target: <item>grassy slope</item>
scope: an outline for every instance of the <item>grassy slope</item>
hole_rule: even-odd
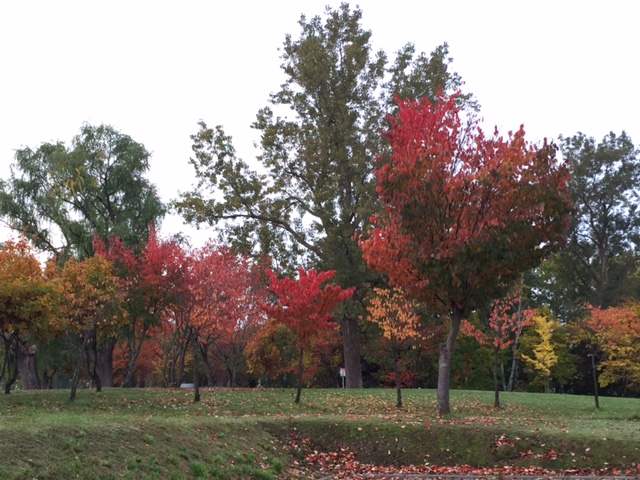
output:
[[[308,390],[303,393],[303,405],[292,404],[292,392],[285,390],[205,390],[202,404],[194,406],[189,392],[170,390],[128,390],[112,389],[99,394],[81,390],[76,404],[67,404],[67,391],[19,392],[0,398],[0,478],[276,478],[290,460],[284,441],[292,430],[310,437],[318,448],[332,450],[341,446],[350,446],[363,461],[377,463],[492,464],[533,464],[561,468],[613,465],[629,465],[640,458],[640,399],[602,398],[602,411],[595,411],[590,397],[517,393],[503,394],[505,409],[497,412],[491,407],[492,393],[459,391],[452,394],[454,413],[451,419],[440,420],[435,417],[434,392],[426,390],[405,391],[406,408],[399,412],[394,408],[394,392],[390,390]],[[503,434],[512,444],[496,448],[494,443]],[[545,455],[551,448],[559,453],[557,460]],[[520,459],[520,452],[532,451],[528,458]]]

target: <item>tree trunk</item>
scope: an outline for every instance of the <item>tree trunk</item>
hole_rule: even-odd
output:
[[[85,349],[87,372],[93,383],[97,393],[102,391],[102,384],[97,365],[98,363],[97,334],[94,330],[90,335],[90,337],[85,339]]]
[[[71,387],[69,399],[70,402],[75,401],[76,397],[77,388],[79,380],[79,373],[80,369],[79,364],[76,364],[74,368],[73,374],[71,382]]]
[[[216,377],[215,372],[212,366],[208,363],[204,366],[206,367],[207,385],[207,386],[212,387],[216,384]]]
[[[303,349],[300,349],[299,356],[298,364],[297,387],[296,395],[295,399],[295,403],[298,404],[300,403],[301,394],[303,382],[304,366],[304,353]]]
[[[599,308],[604,309],[608,307],[607,302],[606,295],[609,277],[608,273],[609,269],[609,261],[608,242],[606,237],[598,242],[598,253],[597,251],[599,268],[598,275],[598,283],[597,300]]]
[[[401,391],[400,370],[400,356],[399,352],[396,352],[394,362],[394,372],[396,392],[396,408],[402,408],[402,395]]]
[[[134,375],[138,359],[142,350],[143,344],[147,337],[149,326],[143,326],[140,336],[136,343],[135,328],[135,323],[134,325],[134,332],[130,337],[128,343],[128,356],[126,370],[122,386],[125,387],[132,387],[134,383]]]
[[[504,361],[502,358],[500,361],[500,373],[502,384],[502,390],[505,391],[507,390],[506,378],[505,371]]]
[[[519,339],[522,332],[523,319],[522,318],[522,293],[524,280],[521,276],[520,282],[517,315],[519,325],[515,333],[515,338],[512,347],[512,359],[509,379],[507,387],[504,389],[510,392],[513,391],[514,386],[517,373],[518,361],[518,357]],[[503,375],[503,383],[504,381],[504,373]]]
[[[176,370],[175,382],[175,386],[179,386],[182,382],[184,377],[185,363],[190,340],[187,336],[186,342],[185,340],[179,352],[177,369]]]
[[[52,369],[50,370],[46,368],[45,368],[43,372],[42,384],[42,388],[47,389],[53,389],[53,385],[56,372],[56,369]]]
[[[6,339],[6,337],[2,336],[4,344],[4,350],[2,370],[0,372],[0,381],[2,381],[7,373],[8,364],[9,360],[10,352],[9,342]]]
[[[194,394],[194,403],[201,400],[199,380],[199,350],[198,346],[197,335],[194,334],[194,338],[192,339],[193,345],[193,372]]]
[[[235,387],[237,386],[237,371],[236,367],[233,365],[229,368],[230,376],[230,387],[234,388]]]
[[[18,374],[18,363],[15,350],[10,360],[9,365],[10,370],[12,365],[13,367],[10,374],[5,382],[4,391],[5,394],[10,394],[11,389],[17,378]]]
[[[38,389],[42,387],[37,369],[36,355],[37,351],[35,345],[26,346],[28,345],[19,344],[17,347],[18,353],[17,351],[18,370],[22,385],[25,390]]]
[[[116,342],[116,338],[106,340],[97,350],[96,359],[96,372],[100,379],[101,386],[106,387],[113,387],[113,353]]]
[[[357,319],[345,316],[342,320],[342,331],[343,347],[346,376],[346,388],[362,388],[363,384],[362,379],[362,373],[360,349],[360,334]]]
[[[510,374],[507,390],[511,392],[514,388],[518,365],[518,357],[519,339],[521,334],[521,330],[517,330],[513,345],[512,346],[512,361],[511,365]]]
[[[499,363],[499,359],[498,355],[500,351],[496,348],[494,351],[494,359],[492,371],[493,371],[494,389],[494,408],[500,408],[500,388],[498,375]]]
[[[211,387],[215,385],[216,381],[216,377],[214,368],[210,359],[209,350],[209,345],[199,345],[199,351],[201,356],[200,358],[204,364],[205,372],[207,379],[207,386]]]
[[[438,374],[437,397],[438,414],[442,416],[450,414],[450,403],[449,399],[450,387],[451,361],[456,339],[462,319],[462,310],[454,306],[451,317],[451,325],[446,340],[440,345]]]

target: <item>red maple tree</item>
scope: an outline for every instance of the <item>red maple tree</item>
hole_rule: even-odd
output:
[[[132,386],[137,368],[137,364],[145,343],[149,339],[151,330],[158,326],[165,316],[169,314],[172,306],[182,298],[187,287],[187,266],[186,253],[180,244],[173,240],[165,240],[158,237],[155,228],[151,227],[147,242],[141,252],[137,254],[118,237],[111,237],[107,244],[98,238],[94,239],[94,246],[97,255],[105,257],[112,262],[118,274],[122,279],[126,289],[126,308],[129,316],[125,330],[125,345],[118,349],[119,355],[124,358],[122,386]]]
[[[450,318],[449,334],[440,347],[438,385],[438,409],[440,414],[449,414],[449,385],[451,358],[462,319],[489,299],[501,298],[522,272],[534,267],[548,254],[563,245],[569,223],[571,203],[567,185],[569,177],[568,170],[557,162],[555,146],[545,143],[538,149],[526,143],[524,128],[503,138],[498,133],[488,138],[472,119],[463,125],[456,96],[438,98],[434,103],[427,99],[398,102],[398,112],[390,121],[389,140],[392,153],[376,172],[377,189],[383,208],[382,213],[373,219],[374,228],[361,244],[365,260],[372,268],[387,274],[392,284],[405,290],[408,295]]]
[[[269,290],[275,298],[275,303],[265,303],[263,307],[267,314],[284,324],[295,334],[298,352],[298,382],[295,403],[299,403],[302,389],[304,370],[304,353],[312,347],[314,340],[323,330],[334,328],[332,320],[332,314],[335,308],[342,302],[348,299],[353,295],[355,288],[344,289],[334,284],[324,285],[335,277],[335,271],[327,271],[319,272],[313,269],[307,270],[299,268],[297,280],[286,277],[280,278],[272,271],[267,272],[270,282]]]
[[[211,369],[209,352],[213,345],[221,342],[225,344],[240,340],[245,329],[262,319],[262,297],[263,291],[257,283],[257,275],[254,267],[248,258],[237,254],[227,247],[220,247],[213,244],[209,244],[191,254],[188,290],[183,307],[188,312],[187,317],[193,346],[194,376],[196,390],[195,401],[199,400],[199,389],[198,368],[199,360],[203,360],[206,366]]]

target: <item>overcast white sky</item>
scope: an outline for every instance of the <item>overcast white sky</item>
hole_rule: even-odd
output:
[[[244,158],[251,159],[256,135],[250,128],[256,112],[282,81],[278,49],[286,33],[297,34],[299,14],[314,15],[334,1],[122,1],[20,1],[0,2],[0,177],[6,177],[16,148],[57,140],[70,141],[83,122],[110,124],[143,143],[152,154],[150,177],[166,202],[191,186],[190,138],[200,118],[212,125],[222,123]],[[421,50],[431,51],[438,44],[448,41],[456,69],[482,105],[482,114],[488,124],[509,130],[523,122],[532,140],[580,131],[599,138],[609,131],[625,130],[640,144],[640,2],[630,1],[403,1],[360,1],[366,27],[372,30],[374,45],[391,53],[410,40]],[[167,234],[184,230],[199,243],[209,234],[184,227],[176,216],[166,218],[162,231]]]

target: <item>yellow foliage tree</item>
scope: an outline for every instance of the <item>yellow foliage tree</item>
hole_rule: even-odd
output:
[[[380,327],[383,336],[390,344],[394,354],[394,372],[397,395],[397,408],[402,407],[402,401],[400,375],[400,363],[402,352],[410,346],[411,340],[420,337],[419,327],[420,323],[420,317],[416,312],[416,304],[408,299],[402,290],[397,288],[391,289],[375,288],[367,309],[369,314],[369,320],[376,324]]]
[[[523,361],[538,374],[544,385],[545,391],[549,392],[551,375],[553,367],[558,363],[558,356],[552,340],[553,334],[560,324],[551,317],[549,313],[540,310],[532,319],[533,329],[539,339],[538,343],[533,347],[533,356],[522,355]]]

